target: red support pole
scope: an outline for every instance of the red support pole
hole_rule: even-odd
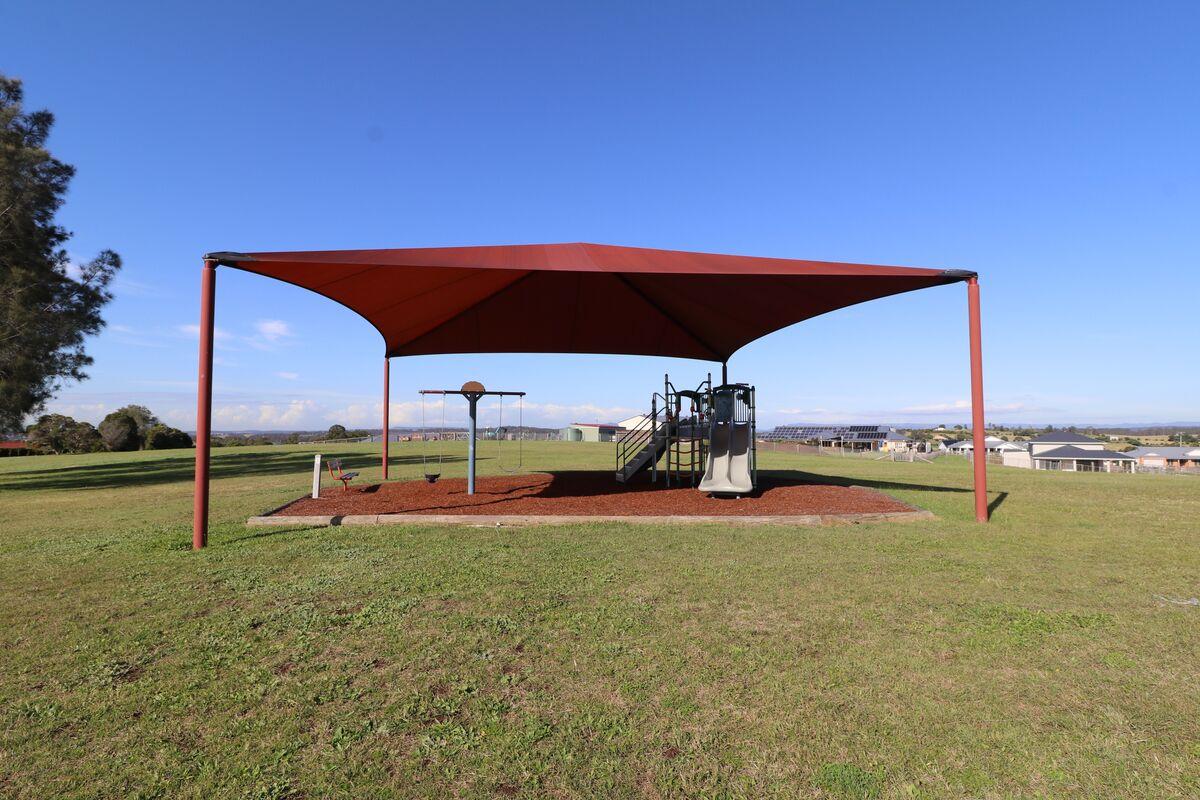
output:
[[[984,407],[980,301],[978,281],[976,277],[970,277],[967,282],[969,319],[970,361],[972,418],[975,516],[978,522],[987,522],[989,517],[986,472],[985,415]]]
[[[193,536],[193,549],[200,549],[207,545],[208,520],[212,382],[216,261],[205,261],[202,272],[201,289],[201,308],[199,332],[199,357],[197,403]]]
[[[384,366],[382,440],[382,480],[388,480],[388,456],[389,446],[388,441],[389,419],[389,408],[390,360],[385,356]]]

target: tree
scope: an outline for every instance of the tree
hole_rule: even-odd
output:
[[[300,441],[300,436],[298,432],[293,432],[288,434],[284,441],[285,444],[298,444]]]
[[[140,442],[143,449],[148,449],[148,441],[150,433],[155,427],[164,427],[159,419],[146,406],[131,404],[117,410],[118,413],[124,413],[131,417],[137,425]]]
[[[143,449],[156,450],[192,448],[193,444],[192,438],[181,430],[158,423],[149,429],[143,444]]]
[[[328,430],[325,437],[327,440],[342,439],[347,438],[347,431],[345,427],[338,424],[333,424]]]
[[[101,452],[106,448],[97,428],[87,422],[78,422],[68,434],[67,440],[69,451],[73,453],[86,453]]]
[[[53,414],[40,417],[38,421],[27,429],[27,440],[31,448],[41,453],[89,453],[104,449],[103,443],[95,427],[86,422],[78,422],[69,416]]]
[[[40,410],[66,380],[85,380],[84,368],[93,362],[83,349],[86,336],[97,334],[104,324],[100,311],[112,299],[108,288],[121,263],[118,254],[107,249],[85,265],[72,265],[64,246],[72,234],[53,222],[75,169],[53,157],[45,147],[54,119],[48,111],[24,112],[22,82],[0,75],[0,431],[18,431],[25,417]]]
[[[56,414],[41,416],[34,425],[30,426],[26,432],[26,439],[30,448],[38,452],[58,454],[69,452],[69,435],[78,423],[72,417]]]
[[[121,411],[114,411],[105,417],[99,425],[99,433],[106,447],[112,452],[137,450],[141,443],[138,433],[136,420],[128,414]]]

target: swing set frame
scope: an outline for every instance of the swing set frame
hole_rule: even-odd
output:
[[[424,400],[427,395],[442,395],[442,428],[439,432],[439,443],[444,433],[445,395],[459,395],[467,399],[469,412],[468,440],[467,495],[475,495],[477,409],[478,401],[485,396],[501,396],[501,423],[502,421],[503,396],[515,396],[521,398],[521,420],[523,424],[523,398],[526,393],[522,391],[489,391],[478,381],[468,381],[459,389],[426,389],[418,391],[422,398],[422,421],[424,426]],[[425,472],[426,480],[433,484],[440,476],[440,468],[443,446],[439,444],[439,473]],[[523,450],[519,449],[519,460],[523,459]],[[423,466],[425,461],[423,450]]]

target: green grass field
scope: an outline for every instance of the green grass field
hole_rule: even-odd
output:
[[[972,523],[969,465],[953,457],[931,465],[765,454],[763,468],[803,471],[878,487],[939,515],[933,522],[816,528],[581,526],[517,529],[422,526],[313,529],[248,529],[243,520],[306,492],[313,449],[300,446],[215,451],[211,548],[190,552],[191,453],[186,451],[0,459],[0,797],[744,797],[815,798],[1200,797],[1200,608],[1155,599],[1200,596],[1200,480],[1185,477],[1053,474],[993,469],[993,524]],[[546,443],[525,446],[529,469],[609,468],[612,446]],[[377,458],[363,445],[323,448],[377,479]],[[395,449],[393,476],[419,477],[419,451],[415,445]],[[445,472],[463,474],[460,452]]]

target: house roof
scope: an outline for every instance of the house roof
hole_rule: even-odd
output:
[[[577,427],[587,427],[610,428],[620,428],[621,426],[615,423],[589,423],[573,422],[570,426]]]
[[[1036,460],[1046,459],[1059,460],[1135,460],[1126,454],[1104,449],[1099,450],[1091,449],[1085,449],[1068,445],[1039,453],[1032,457]]]
[[[1155,456],[1171,459],[1187,459],[1200,458],[1200,447],[1180,446],[1152,447],[1148,446],[1142,446],[1126,452],[1130,457]]]
[[[985,447],[993,449],[1012,450],[1024,450],[1025,448],[1020,444],[1009,442],[993,435],[985,437]],[[948,449],[973,449],[973,440],[969,439],[947,444]]]
[[[1080,443],[1095,444],[1100,441],[1080,434],[1067,431],[1051,431],[1039,435],[1029,440],[1030,444],[1069,444]]]
[[[841,440],[847,442],[904,441],[908,438],[896,433],[893,429],[885,425],[836,425],[795,424],[778,426],[761,436],[765,441]]]

